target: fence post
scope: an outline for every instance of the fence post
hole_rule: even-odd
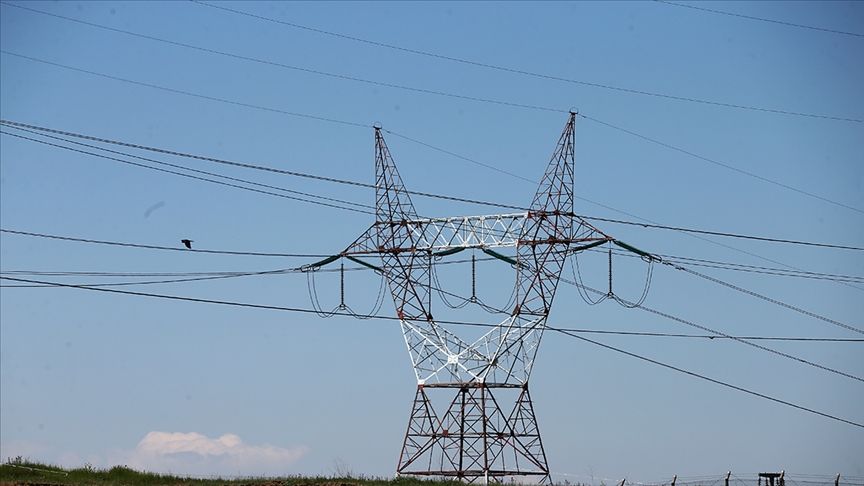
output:
[[[838,473],[835,478],[834,484],[835,486],[839,486],[840,473]]]
[[[729,486],[729,479],[731,474],[731,470],[730,469],[727,473],[725,477],[725,486]]]
[[[675,486],[677,478],[677,475],[674,475],[670,486]],[[835,486],[839,486],[836,483],[835,481]],[[839,478],[839,475],[838,476]]]

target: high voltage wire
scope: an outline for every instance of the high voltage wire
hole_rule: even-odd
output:
[[[341,209],[368,214],[374,214],[373,212],[359,209],[346,207],[319,201],[310,200],[263,190],[215,180],[171,170],[154,167],[143,164],[117,158],[57,144],[3,131],[0,131],[0,134],[7,135],[34,142],[83,154],[114,161],[134,166],[166,173],[197,180],[250,191],[305,202]],[[186,168],[184,170],[194,170]]]
[[[823,321],[857,333],[864,334],[863,330],[780,301],[685,268],[679,265],[671,265],[676,269],[681,270],[749,295]],[[179,251],[191,251],[182,248],[164,247],[114,242],[57,236],[4,229],[0,228],[0,232],[53,239],[118,246]],[[700,329],[718,335],[733,339],[731,336],[718,332],[679,318],[639,305],[637,307],[647,311]],[[214,253],[261,256],[278,256],[309,257],[312,255],[284,254],[271,254],[247,252],[232,252],[212,250],[190,250],[205,253]],[[605,293],[561,277],[561,281],[602,295]],[[315,255],[316,258],[325,257],[328,255]]]
[[[316,255],[308,254],[276,253],[237,251],[216,250],[198,249],[190,250],[185,248],[117,242],[89,239],[78,238],[12,230],[8,229],[0,229],[0,232],[28,236],[60,240],[116,246],[186,252],[191,253],[223,254],[230,255],[253,256],[280,257],[319,258],[324,258],[330,256],[321,254]]]
[[[329,182],[367,188],[376,188],[373,184],[365,183],[310,174],[236,162],[155,148],[73,133],[4,120],[0,120],[0,124],[15,128],[24,127],[41,131],[106,143],[165,154],[233,166]],[[412,195],[509,209],[523,210],[527,212],[528,208],[524,207],[458,197],[417,191],[405,191]],[[96,154],[90,154],[100,157],[136,165],[133,163]],[[8,133],[7,134],[41,143],[48,143]],[[338,207],[334,205],[319,202],[302,200],[306,202],[311,202],[323,205]],[[73,151],[80,151],[59,145],[47,144]],[[369,212],[348,208],[340,208],[360,212]],[[351,204],[365,206],[361,204],[342,201]],[[292,199],[303,200],[299,198],[288,197]],[[123,154],[132,157],[137,157],[129,154]],[[183,168],[189,171],[194,169]]]
[[[658,258],[664,263],[705,267],[723,270],[798,278],[832,281],[847,284],[864,284],[864,276],[855,276],[831,274],[798,270],[792,270],[715,261],[655,253],[651,256]],[[631,258],[642,258],[628,251],[613,249],[612,251],[615,256]],[[584,251],[594,253],[606,253],[606,250],[592,248]],[[864,290],[864,288],[850,285],[859,290]]]
[[[172,300],[252,308],[267,310],[274,310],[313,314],[317,313],[317,310],[278,306],[226,301],[141,292],[104,288],[37,280],[5,277],[0,278],[13,281],[37,284],[44,284],[53,286],[125,295],[139,296]],[[621,353],[701,379],[746,393],[841,422],[864,428],[864,425],[811,409],[714,379],[626,351],[585,338],[571,331],[546,326],[547,330],[557,332]],[[494,327],[494,325],[475,323],[448,321],[439,321],[444,323],[484,327]],[[399,317],[391,316],[373,316],[366,317],[382,320],[399,321]],[[351,314],[334,312],[334,315],[348,316]]]
[[[147,35],[101,25],[72,18],[2,2],[4,4],[41,14],[79,23],[93,27],[177,46],[246,61],[323,76],[350,81],[410,91],[435,95],[514,107],[553,112],[566,113],[566,110],[494,100],[424,89],[343,75],[270,61],[260,59],[207,48]]]
[[[652,228],[694,233],[716,236],[731,237],[761,241],[821,247],[862,251],[864,251],[864,247],[856,247],[821,243],[807,242],[784,239],[772,238],[737,234],[693,229],[672,227],[663,225],[643,223],[596,217],[580,215],[583,219],[639,226],[647,228]]]
[[[742,338],[733,336],[695,323],[691,321],[674,316],[670,314],[647,307],[639,303],[633,303],[616,296],[616,299],[623,305],[629,308],[638,308],[642,310],[692,327],[748,345],[752,347],[826,371],[831,372],[852,379],[864,382],[862,378],[814,363],[761,345],[749,342]],[[599,295],[608,295],[606,293],[564,278],[559,279],[566,283]],[[862,330],[834,321],[819,316],[818,318],[852,331],[864,334]],[[804,312],[811,317],[815,317],[817,315]]]
[[[739,173],[807,196],[864,214],[864,210],[843,204],[821,196],[801,190],[791,186],[737,168],[694,153],[637,133],[602,121],[598,119],[583,115],[579,115],[582,117],[608,127],[664,147],[684,154],[716,165]]]
[[[805,411],[855,426],[864,428],[864,424],[854,422],[798,405],[766,395],[746,389],[677,367],[608,345],[569,332],[550,329],[580,340],[623,354],[654,364],[695,377],[723,386],[752,395],[786,405],[800,410]]]
[[[648,337],[713,339],[783,341],[802,342],[864,342],[864,338],[860,339],[852,338],[828,338],[794,337],[746,336],[727,336],[640,332],[576,329],[566,329],[578,333]],[[235,272],[228,274],[182,278],[154,281],[95,283],[80,284],[89,287],[109,287],[177,283],[185,283],[197,281],[215,280],[249,276],[274,275],[280,275],[301,272],[300,268],[259,272]],[[28,276],[100,276],[98,273],[90,272],[47,272],[5,271],[0,273],[0,280],[4,279],[3,275]],[[52,288],[57,286],[52,283],[44,284],[22,284],[16,285],[0,284],[0,288]],[[366,271],[370,269],[361,267],[345,268],[344,271]],[[117,277],[117,274],[108,274],[103,276]],[[335,270],[322,270],[326,272],[340,272]]]
[[[197,4],[245,16],[313,32],[395,50],[453,62],[538,78],[588,86],[629,93],[696,103],[788,115],[791,115],[862,123],[864,120],[771,109],[691,98],[619,87],[549,75],[458,58],[403,47],[346,35],[262,16],[256,15],[222,6],[193,0]]]
[[[157,164],[205,175],[243,183],[309,197],[322,199],[341,204],[361,207],[374,210],[374,206],[327,197],[255,182],[178,165],[100,147],[54,136],[9,124],[14,128],[28,133],[101,151],[133,158]],[[349,210],[356,210],[351,208],[324,203],[317,201],[293,197],[288,197],[296,200]],[[101,155],[84,151],[80,153],[102,157]],[[40,143],[43,141],[23,137],[19,137]],[[59,148],[70,149],[66,146],[52,145]],[[371,211],[357,211],[369,214],[375,214]],[[17,136],[6,132],[1,132],[8,135]],[[217,182],[211,180],[201,179],[210,182]],[[110,160],[120,161],[118,158]],[[183,175],[172,172],[171,173],[177,175]],[[280,195],[264,192],[273,195]]]
[[[367,188],[376,187],[371,184],[292,171],[207,157],[103,138],[6,120],[0,120],[0,124],[13,128],[34,130],[136,149],[244,168],[335,183]],[[690,233],[799,245],[807,246],[864,251],[864,247],[860,247],[765,237],[759,236],[676,227],[651,223],[644,223],[581,215],[576,215],[582,219],[624,224]],[[405,191],[410,194],[420,196],[523,211],[529,211],[528,207],[509,205],[505,204],[417,191]],[[193,171],[197,170],[148,159],[145,160]],[[370,206],[346,201],[334,200],[344,203],[372,208]],[[121,152],[112,151],[112,153],[141,158],[137,156]],[[307,196],[325,198],[318,195],[303,193]],[[204,173],[219,177],[227,177],[211,173]],[[252,184],[256,183],[238,179],[234,179]],[[305,202],[323,203],[299,199]],[[19,137],[38,142],[42,142],[24,137]],[[97,154],[90,154],[100,157],[105,157]],[[97,149],[107,151],[102,147]]]
[[[654,0],[655,2],[674,6],[688,8],[713,13],[759,21],[764,22],[777,24],[794,27],[820,31],[851,36],[864,37],[864,34],[861,34],[811,26],[775,20],[716,10],[668,1],[662,0]]]
[[[336,119],[283,110],[257,105],[214,97],[137,81],[65,65],[48,61],[3,50],[0,50],[1,53],[41,63],[74,71],[145,87],[151,88],[182,95],[239,106],[310,119],[364,128],[370,128],[365,124],[355,123]]]
[[[565,112],[561,110],[466,96],[367,80],[302,68],[229,53],[131,32],[41,11],[2,2],[6,5],[103,29],[206,52],[270,65],[353,81],[375,84],[406,90],[496,104],[549,111]],[[864,210],[859,209],[756,175],[673,146],[582,114],[584,118],[662,146],[769,183],[852,210],[864,213]],[[79,71],[103,76],[152,87],[157,86],[144,83],[139,83],[75,68],[69,68]],[[287,112],[282,113],[302,116],[329,121],[335,120]],[[43,61],[25,56],[18,56],[58,66],[65,67],[59,64]],[[164,88],[170,91],[185,94],[190,93]],[[242,103],[228,102],[244,106],[253,106]],[[338,121],[350,125],[360,125],[354,123]],[[216,99],[211,97],[200,96],[207,99]],[[488,165],[472,161],[481,165],[488,167]],[[403,137],[409,140],[414,140],[407,137]]]
[[[219,6],[196,2],[206,6],[324,34],[416,54],[487,68],[546,79],[566,82],[630,93],[697,103],[789,115],[853,122],[864,122],[864,120],[763,108],[682,97],[581,81],[503,67],[424,52],[371,41],[308,27],[255,15]],[[556,112],[565,112],[564,110],[467,96],[381,82],[309,69],[225,52],[115,28],[5,2],[1,2],[6,5],[40,14],[57,18],[97,28],[219,55],[325,76],[388,87],[424,93],[522,108]]]
[[[144,248],[177,251],[240,255],[257,256],[324,258],[330,255],[313,255],[291,254],[225,251],[213,250],[191,250],[180,248],[105,241],[101,240],[86,239],[12,230],[0,228],[0,232],[35,237],[105,245]],[[681,265],[669,264],[676,269],[681,270],[749,295],[803,314],[864,335],[864,331],[840,322],[799,308],[771,298],[685,268]],[[566,283],[588,289],[590,288],[562,278]],[[595,292],[603,293],[593,289],[589,289]]]
[[[261,276],[295,274],[305,272],[301,267],[274,270],[239,272],[102,272],[80,271],[30,271],[24,270],[0,271],[0,277],[5,276],[25,277],[29,276],[44,277],[101,277],[124,278],[159,277],[176,277],[171,280],[127,282],[97,283],[81,284],[90,287],[101,287],[191,282],[200,280],[223,279],[250,276]],[[864,342],[864,338],[834,338],[755,336],[735,336],[720,334],[695,335],[691,334],[576,329],[565,329],[572,332],[632,336],[711,339],[786,341],[813,342]],[[367,267],[350,267],[342,269],[317,269],[316,272],[328,273],[361,271],[366,272],[371,270]],[[54,287],[54,284],[31,284],[29,285],[0,285],[0,287]],[[471,260],[459,260],[461,261],[439,262],[435,265],[466,263]],[[476,259],[478,262],[495,260],[493,257]],[[464,298],[448,292],[451,296],[465,300]],[[565,283],[573,285],[577,284],[564,279]],[[587,290],[598,291],[582,286]],[[433,290],[442,290],[437,287]]]
[[[815,318],[852,331],[864,334],[864,330],[859,329],[805,310],[748,290],[686,268],[682,266],[669,263],[668,265],[674,268],[713,282],[766,301]]]
[[[0,232],[20,235],[85,243],[142,248],[147,249],[234,255],[309,258],[325,258],[332,255],[318,254],[298,254],[232,251],[199,249],[191,250],[179,247],[170,247],[79,238],[5,229],[0,228]],[[862,283],[863,277],[836,275],[802,271],[798,274],[782,274],[785,270],[698,259],[654,253],[665,261],[675,264],[679,260],[690,265],[703,266],[734,271],[765,273],[783,276],[828,280],[849,281],[856,283]],[[173,276],[177,274],[151,274],[135,274],[135,276]],[[633,256],[630,252],[616,252],[616,255],[629,257]],[[101,273],[93,275],[102,276],[107,276],[107,274]],[[477,261],[491,260],[482,258]],[[190,276],[184,273],[180,276]],[[593,252],[598,250],[587,250]]]
[[[735,340],[778,355],[796,360],[800,362],[837,373],[860,381],[864,381],[859,378],[816,364],[748,342],[732,336],[656,310],[648,308],[640,304],[636,305],[619,298],[626,305],[636,307],[649,312],[722,337]],[[803,314],[864,335],[864,331],[837,321],[802,309],[722,281],[676,265],[675,268],[695,275],[769,302]],[[561,278],[566,283],[603,295],[604,293],[573,281]],[[293,270],[299,270],[299,267]]]
[[[75,71],[162,90],[174,93],[251,108],[261,109],[282,114],[367,128],[363,124],[263,107],[246,103],[227,100],[154,85],[68,66],[14,53],[8,51],[0,50],[3,53],[38,62]],[[864,211],[772,180],[734,167],[654,139],[583,114],[578,114],[583,118],[661,146],[765,182],[848,209],[863,213]],[[493,168],[488,165],[463,156],[458,155],[403,135],[387,131],[405,139],[447,154],[488,168]],[[475,101],[486,102],[531,108],[529,106],[483,99],[466,97],[459,95],[422,90],[418,90],[431,94],[471,99]],[[499,169],[493,169],[508,175],[531,182],[531,180]],[[565,110],[549,110],[564,113]],[[411,87],[406,89],[417,90]],[[602,205],[589,201],[594,204]]]

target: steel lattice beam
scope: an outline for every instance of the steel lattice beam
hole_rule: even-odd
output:
[[[379,255],[418,381],[418,387],[397,471],[401,474],[434,475],[487,480],[510,475],[548,475],[548,468],[528,389],[528,382],[568,250],[611,239],[573,213],[575,113],[571,114],[527,213],[443,218],[419,218],[378,127],[375,132],[376,194],[376,222],[340,255]],[[513,263],[516,273],[516,299],[509,316],[471,344],[437,323],[430,311],[431,286],[429,280],[435,253],[470,248],[487,250],[504,247],[516,247],[516,260],[501,257]],[[437,413],[429,391],[456,390],[456,397]],[[502,396],[516,389],[511,406],[500,406]]]

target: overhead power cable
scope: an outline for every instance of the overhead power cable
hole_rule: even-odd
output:
[[[665,263],[703,267],[740,272],[819,280],[827,280],[841,283],[864,284],[864,276],[856,276],[831,274],[816,272],[749,265],[700,259],[656,253],[651,254],[655,257],[659,257]],[[636,258],[642,257],[627,251],[612,249],[613,254],[620,257]],[[583,251],[594,253],[605,253],[603,249],[593,248]],[[860,290],[864,289],[853,285],[852,287]]]
[[[374,212],[350,207],[342,206],[325,202],[306,199],[288,195],[216,180],[210,179],[181,172],[151,166],[114,157],[96,153],[54,143],[0,130],[0,134],[6,135],[54,147],[121,163],[197,180],[245,190],[258,193],[271,195],[283,198],[325,206],[339,209],[368,214],[374,214]],[[194,170],[186,168],[185,170]]]
[[[372,184],[311,174],[225,160],[147,146],[44,127],[7,120],[0,120],[0,125],[49,133],[141,150],[244,168],[335,183],[367,188],[375,188]],[[702,234],[735,238],[818,247],[863,251],[864,247],[860,247],[774,238],[725,232],[719,232],[640,222],[627,221],[583,215],[575,215],[583,219],[623,224],[688,233]],[[420,196],[522,211],[529,211],[528,207],[442,195],[433,193],[414,191],[405,191],[410,194]],[[369,207],[361,204],[344,201],[340,202]],[[133,157],[137,156],[120,152],[113,152]],[[313,197],[323,197],[314,195],[307,194]],[[194,169],[183,168],[189,171]]]
[[[72,67],[0,50],[3,53],[46,64],[94,75],[180,94],[252,108],[260,109],[295,116],[356,126],[366,127],[361,124],[274,109],[202,95],[121,78]],[[586,115],[580,114],[583,118],[637,137],[656,144],[737,172],[811,197],[855,211],[864,213],[864,211],[775,181],[736,168],[656,140]],[[402,138],[459,158],[488,168],[488,165],[447,151],[399,134],[393,133]],[[427,93],[466,98],[462,96],[428,91]],[[523,177],[504,171],[498,171],[523,180],[528,180]],[[514,104],[471,98],[475,101],[484,101],[521,106]],[[556,110],[562,112],[565,110]],[[595,204],[602,205],[589,201]]]
[[[755,348],[764,351],[810,366],[858,381],[864,382],[864,378],[859,377],[812,362],[754,343],[750,342],[745,339],[727,334],[672,315],[664,312],[647,307],[640,303],[634,303],[616,296],[616,300],[627,308],[638,308],[642,310],[701,330],[719,336],[736,341]],[[599,295],[607,295],[607,293],[561,277],[560,280],[566,283]],[[864,334],[864,331],[859,330],[852,327],[841,324],[841,326],[860,333]]]
[[[580,114],[584,118],[633,136],[681,153],[742,174],[798,193],[813,198],[864,214],[864,210],[857,208],[814,194],[796,188],[737,168],[694,153],[671,145],[626,129],[607,123],[595,118]]]
[[[864,120],[773,109],[713,101],[645,91],[561,77],[474,61],[422,51],[346,35],[262,16],[257,15],[226,7],[193,0],[198,4],[253,18],[288,26],[308,31],[371,45],[443,60],[543,79],[563,82],[635,94],[710,105],[772,113],[860,123]]]
[[[668,263],[666,265],[678,270],[683,271],[718,284],[725,286],[732,289],[786,308],[840,327],[849,330],[862,334],[864,334],[864,330],[859,329],[840,322],[805,310],[777,300],[737,286],[689,269],[680,265]]]
[[[95,141],[165,154],[221,164],[275,173],[367,188],[376,188],[373,184],[365,183],[310,174],[230,161],[178,152],[95,137],[69,132],[4,120],[0,120],[0,125],[6,125],[12,127],[23,127],[36,130]],[[498,203],[417,191],[404,191],[412,195],[502,208],[527,211],[529,208]],[[16,135],[11,135],[49,145],[53,144]],[[116,159],[111,159],[135,165],[135,163]],[[66,147],[56,145],[57,147],[77,151]],[[104,158],[111,158],[102,155],[92,154]],[[358,212],[365,212],[367,211],[354,210]],[[132,157],[136,156],[127,154]],[[325,205],[329,204],[319,203]]]
[[[225,301],[140,292],[106,288],[100,288],[46,281],[8,277],[0,277],[7,280],[41,284],[48,284],[58,287],[71,288],[116,294],[159,298],[178,301],[184,301],[270,310],[288,311],[302,313],[315,314],[316,310],[289,307]],[[677,371],[717,384],[801,410],[855,426],[864,428],[864,425],[778,399],[701,375],[632,353],[582,337],[572,332],[561,329],[546,327],[548,330],[562,333],[593,344]],[[369,316],[373,318],[382,320],[399,321],[397,316]],[[485,324],[448,322],[452,324],[460,324],[473,326],[490,327],[495,326]],[[342,315],[349,316],[350,314],[337,312],[333,315]]]
[[[324,117],[289,111],[209,96],[176,89],[114,76],[61,64],[15,53],[3,50],[0,50],[1,53],[69,70],[104,78],[159,90],[212,101],[261,110],[287,115],[328,122],[364,128],[371,128],[368,125]]]
[[[852,425],[858,427],[864,428],[864,424],[858,423],[789,402],[743,388],[677,367],[608,345],[587,338],[574,333],[549,328],[552,330],[589,343],[623,354],[660,366],[670,369],[726,387],[765,399],[779,403],[804,411]]]
[[[583,215],[578,216],[587,220],[598,221],[639,226],[646,228],[651,228],[677,231],[681,232],[703,234],[715,236],[730,237],[760,241],[791,244],[809,246],[851,250],[864,251],[864,247],[855,247],[851,246],[820,243],[774,238],[713,231],[692,229],[655,224],[627,221]]]
[[[669,5],[703,11],[718,14],[771,23],[800,28],[820,31],[837,34],[860,37],[864,37],[864,34],[843,31],[812,26],[769,19],[728,12],[701,7],[662,0],[654,0],[655,2]]]
[[[282,275],[301,271],[299,268],[297,269],[291,269],[257,272],[237,272],[230,274],[220,275],[202,276],[156,280],[125,282],[87,283],[86,286],[91,287],[110,287],[127,286],[150,285],[194,282],[220,280],[241,277],[271,275]],[[0,287],[54,287],[53,285],[43,284],[32,284],[28,285],[0,285]],[[12,275],[11,273],[5,272],[0,272],[0,280],[5,275]]]
[[[41,14],[82,24],[93,27],[177,46],[241,60],[327,77],[391,88],[454,98],[528,109],[553,112],[566,113],[566,110],[480,98],[413,87],[360,78],[290,65],[273,61],[265,60],[193,45],[106,26],[25,7],[1,2],[4,4]]]
[[[318,198],[335,203],[366,208],[373,211],[357,211],[369,214],[374,214],[374,207],[370,205],[359,203],[293,190],[233,177],[223,175],[148,158],[79,142],[47,134],[42,131],[27,129],[0,121],[0,123],[21,131],[47,138],[110,153],[187,171],[237,182],[313,198]],[[291,199],[343,209],[352,210],[352,208],[296,197],[288,197]],[[101,157],[101,155],[83,151],[78,152]],[[25,139],[42,143],[41,141],[28,138],[20,137]],[[211,182],[217,182],[207,179],[199,179]],[[245,189],[249,188],[237,186],[231,186]],[[59,148],[67,148],[57,145],[53,145]],[[170,173],[177,175],[182,175],[174,172]],[[15,135],[4,132],[4,134]],[[273,195],[280,195],[264,192]]]
[[[83,285],[92,286],[132,285],[155,283],[168,283],[192,281],[187,279],[198,277],[212,277],[229,278],[249,276],[290,274],[304,272],[303,267],[272,270],[239,272],[231,271],[196,272],[105,272],[83,271],[48,271],[14,270],[0,271],[0,276],[27,277],[101,277],[122,278],[169,277],[173,279],[157,282],[131,282],[96,284],[88,283]],[[730,339],[806,342],[864,342],[864,338],[792,337],[786,336],[729,336],[710,334],[695,335],[691,334],[579,329],[564,329],[564,330],[579,333],[647,337],[658,337],[719,340]],[[369,267],[359,266],[340,269],[317,268],[316,273],[329,273],[358,271],[365,272],[371,271]],[[436,265],[443,265],[469,263],[470,260],[437,261]],[[476,258],[476,262],[495,261],[495,257]],[[25,287],[55,287],[50,284],[32,284]],[[448,295],[464,300],[465,298],[448,292]],[[304,255],[310,258],[320,258],[322,255]],[[158,249],[178,250],[175,248],[165,247]],[[0,287],[12,287],[9,285],[0,285]]]
[[[311,254],[274,253],[218,250],[198,249],[191,250],[179,247],[172,247],[108,241],[78,238],[12,230],[0,228],[0,232],[35,237],[77,242],[127,247],[175,251],[180,251],[190,253],[224,254],[229,255],[280,257],[315,258],[322,258],[330,255]]]

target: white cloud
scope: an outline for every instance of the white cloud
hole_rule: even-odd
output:
[[[187,433],[154,431],[148,433],[132,451],[118,451],[110,455],[107,462],[113,465],[118,464],[140,470],[185,475],[216,475],[229,476],[238,475],[261,476],[273,476],[290,474],[289,467],[300,459],[309,449],[303,446],[288,449],[266,444],[258,446],[247,445],[236,434],[226,434],[216,439],[194,432]]]

